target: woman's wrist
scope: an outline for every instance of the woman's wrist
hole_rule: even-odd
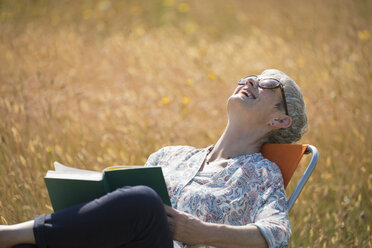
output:
[[[202,222],[198,234],[198,236],[195,241],[196,241],[198,245],[205,245],[221,247],[267,247],[266,241],[259,230],[255,225],[237,226],[232,226],[224,224],[220,224],[212,223]]]
[[[223,225],[213,223],[201,222],[201,225],[200,232],[198,232],[198,244],[201,245],[211,245],[216,243],[217,241],[218,243],[218,236],[222,235],[220,233],[222,226]]]

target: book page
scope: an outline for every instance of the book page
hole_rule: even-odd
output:
[[[71,167],[69,167],[58,162],[54,162],[55,171],[58,172],[62,172],[67,173],[65,172],[71,173],[75,173],[85,175],[101,175],[102,173],[100,172],[87,170],[79,169]]]
[[[49,169],[45,177],[48,178],[72,179],[79,180],[90,180],[97,181],[102,179],[103,175],[101,172],[87,170],[79,169],[74,168],[66,166],[58,162],[54,162],[55,171]]]
[[[53,178],[58,179],[77,180],[95,181],[99,181],[102,180],[102,173],[83,173],[81,174],[75,171],[71,172],[72,171],[55,171],[49,170],[46,175],[45,178],[48,179]]]

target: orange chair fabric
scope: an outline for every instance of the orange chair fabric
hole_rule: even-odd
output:
[[[284,187],[286,188],[298,165],[308,145],[298,144],[266,144],[262,147],[261,152],[264,157],[277,164],[281,171],[284,181]]]

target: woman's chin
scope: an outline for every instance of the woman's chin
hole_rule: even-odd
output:
[[[227,104],[232,106],[233,107],[245,108],[249,107],[249,101],[248,101],[241,95],[237,94],[230,97],[229,98]]]
[[[227,110],[229,114],[232,114],[240,116],[241,116],[243,120],[246,117],[250,116],[255,113],[254,112],[249,104],[240,97],[235,97],[233,96],[229,98],[227,104]]]

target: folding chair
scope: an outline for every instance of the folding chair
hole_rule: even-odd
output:
[[[284,187],[286,188],[294,173],[298,165],[304,154],[312,154],[311,160],[302,176],[291,195],[288,201],[288,205],[289,211],[292,207],[298,197],[313,171],[318,161],[318,151],[315,147],[311,145],[297,144],[266,144],[262,147],[261,152],[264,157],[276,163],[279,167],[283,176],[284,182]]]

